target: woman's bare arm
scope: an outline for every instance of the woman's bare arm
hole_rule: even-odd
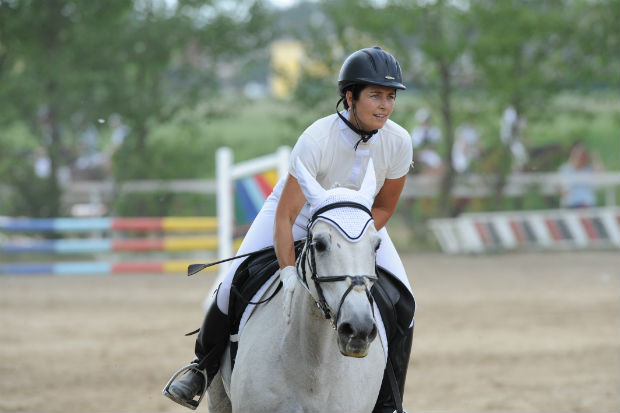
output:
[[[292,232],[293,225],[306,200],[297,179],[289,174],[277,206],[274,227],[274,245],[277,258],[281,268],[295,265],[295,256]]]
[[[382,187],[376,196],[371,210],[376,229],[379,230],[384,227],[389,219],[394,213],[406,180],[406,175],[396,179],[386,179]]]

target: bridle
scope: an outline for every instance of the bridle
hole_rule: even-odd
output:
[[[302,250],[296,262],[298,280],[308,292],[321,312],[324,318],[330,321],[331,326],[335,329],[339,318],[342,306],[348,294],[357,286],[363,286],[371,308],[374,318],[374,301],[368,287],[370,281],[378,280],[376,274],[358,275],[344,275],[318,276],[316,268],[316,242],[313,242],[311,228],[321,214],[329,210],[347,207],[360,209],[368,214],[369,218],[365,226],[372,220],[372,215],[369,209],[361,204],[354,202],[336,202],[325,206],[316,211],[308,222],[307,229],[307,237]],[[348,281],[349,283],[348,287],[342,296],[336,312],[328,304],[325,299],[321,283],[335,282]],[[310,278],[313,283],[318,296],[318,300],[313,296],[308,284],[308,280],[306,274],[306,262],[311,271]],[[335,221],[329,220],[336,225],[338,225]]]

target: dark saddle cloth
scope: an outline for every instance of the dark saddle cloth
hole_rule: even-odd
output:
[[[241,318],[248,304],[256,293],[273,275],[279,268],[274,248],[270,247],[259,251],[247,257],[237,270],[232,281],[229,308],[230,332],[231,336],[238,335]],[[371,290],[371,294],[376,302],[383,321],[389,346],[394,339],[405,335],[408,330],[415,311],[415,303],[412,295],[405,286],[392,274],[382,267],[376,265],[376,272],[378,279],[374,284]],[[231,341],[231,360],[234,367],[238,343]],[[305,241],[297,241],[295,245],[295,252],[298,257]],[[278,285],[277,293],[282,285]]]

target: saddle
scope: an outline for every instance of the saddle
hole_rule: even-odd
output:
[[[229,304],[230,337],[237,337],[242,317],[247,306],[256,293],[274,274],[279,268],[274,247],[268,247],[249,255],[236,271],[231,286],[231,292]],[[405,286],[391,273],[382,267],[376,265],[377,280],[372,287],[371,292],[379,310],[383,321],[389,346],[395,339],[404,336],[408,330],[415,311],[415,303],[413,297]],[[231,366],[234,366],[238,345],[238,341],[231,341]],[[296,258],[300,254],[304,244],[304,240],[294,243]],[[277,294],[281,287],[281,282],[273,294]]]

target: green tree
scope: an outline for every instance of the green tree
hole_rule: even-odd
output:
[[[327,60],[335,73],[345,57],[346,52],[373,45],[385,47],[398,57],[401,63],[405,82],[422,92],[441,116],[444,141],[443,156],[446,167],[442,181],[440,201],[441,214],[450,214],[450,196],[455,177],[451,156],[454,137],[454,118],[453,95],[462,74],[466,69],[463,58],[466,54],[471,30],[467,10],[457,2],[438,0],[433,2],[392,0],[383,2],[369,1],[340,0],[322,2],[326,23],[314,31],[316,37],[322,39],[320,49],[314,49],[316,55],[328,56]]]
[[[471,0],[471,13],[476,29],[472,50],[481,86],[485,89],[485,93],[501,111],[509,106],[514,108],[519,124],[527,117],[534,117],[546,112],[546,108],[551,98],[563,88],[572,69],[568,64],[566,51],[576,48],[575,39],[579,37],[574,14],[576,4],[572,1],[558,0],[541,1],[527,0],[508,0],[499,2],[490,0]],[[495,186],[495,207],[500,208],[503,204],[503,190],[509,175],[513,170],[513,158],[509,145],[500,143],[498,129],[496,142],[493,148],[496,160],[495,167],[497,174]],[[515,139],[522,139],[525,132],[516,128],[512,134]]]
[[[417,78],[426,78],[420,83],[430,85],[437,85],[435,98],[430,99],[441,115],[443,138],[443,154],[444,171],[441,183],[439,202],[440,215],[452,215],[452,190],[455,180],[455,172],[452,160],[452,151],[454,143],[455,113],[453,101],[456,89],[462,81],[463,75],[468,69],[464,58],[467,54],[472,30],[469,12],[457,2],[439,0],[435,2],[421,2],[413,12],[409,13],[410,8],[406,2],[396,2],[388,7],[392,21],[398,24],[387,26],[395,40],[395,46],[404,53],[408,50],[410,61],[415,61],[414,53],[421,53],[422,66],[426,68]],[[399,34],[399,28],[407,30]]]
[[[4,126],[16,123],[28,125],[32,135],[38,137],[41,147],[49,158],[50,166],[44,193],[35,202],[42,206],[41,213],[47,216],[57,216],[60,212],[61,187],[58,178],[58,173],[61,167],[71,162],[71,151],[75,142],[70,120],[73,115],[80,112],[89,117],[94,117],[100,77],[108,75],[102,65],[101,53],[105,48],[105,39],[92,34],[98,32],[105,32],[102,27],[114,32],[113,23],[132,6],[124,1],[115,0],[104,3],[96,3],[85,1],[52,0],[43,2],[24,0],[0,1],[0,121]],[[15,167],[6,177],[8,185],[13,186],[15,193],[23,195],[32,201],[32,194],[27,191],[32,185],[18,178],[30,175],[23,172],[29,159],[22,157],[18,159],[8,159]],[[8,137],[2,136],[0,142],[3,146],[7,144]],[[0,152],[0,156],[11,156],[10,152]]]
[[[564,15],[567,21],[563,35],[566,40],[562,49],[562,57],[558,63],[564,67],[563,76],[563,82],[566,87],[582,91],[592,89],[617,89],[620,84],[620,0],[575,0],[566,11]]]
[[[57,171],[73,162],[78,135],[84,122],[76,126],[76,119],[85,119],[87,123],[104,122],[112,114],[119,113],[131,130],[116,158],[118,179],[152,178],[157,176],[157,171],[150,167],[147,142],[156,125],[168,122],[184,110],[191,111],[201,102],[216,102],[225,66],[234,67],[238,56],[262,46],[269,37],[266,22],[268,14],[260,1],[249,0],[240,2],[180,0],[173,4],[161,0],[109,1],[74,0],[51,0],[39,3],[31,0],[1,0],[0,5],[0,125],[27,124],[49,156],[51,167],[47,187],[49,191],[41,201],[48,205],[44,215],[59,216],[61,190]],[[10,178],[10,173],[7,183],[18,194],[24,192],[24,183]],[[213,116],[213,110],[202,111],[203,116]],[[8,152],[0,151],[0,158],[4,158]],[[0,146],[6,140],[0,134]]]
[[[120,37],[121,44],[114,48],[119,69],[116,79],[109,79],[107,86],[112,102],[110,106],[127,118],[133,131],[123,151],[118,179],[150,178],[154,172],[148,168],[148,159],[143,155],[154,126],[170,121],[182,110],[191,110],[200,102],[211,102],[215,108],[201,114],[210,116],[223,109],[216,106],[222,78],[218,73],[235,67],[235,59],[253,49],[263,47],[269,37],[265,33],[266,12],[259,3],[252,1],[236,2],[234,10],[221,10],[221,2],[179,1],[176,7],[171,10],[162,2],[142,1],[133,19],[128,20]]]

